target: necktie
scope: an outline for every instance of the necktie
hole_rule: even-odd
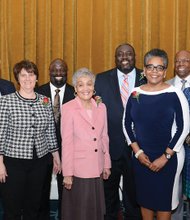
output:
[[[55,122],[58,123],[59,122],[60,114],[60,98],[59,94],[60,90],[58,89],[56,89],[55,92],[56,93],[54,97],[53,111],[54,113]]]
[[[187,81],[188,80],[182,79],[181,81],[182,85],[181,90],[183,91],[185,89],[185,85]]]
[[[128,99],[129,91],[128,76],[126,75],[122,76],[124,77],[121,87],[121,96],[124,108],[126,107],[126,104]]]

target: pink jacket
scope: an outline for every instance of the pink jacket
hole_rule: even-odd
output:
[[[90,178],[99,177],[103,171],[104,168],[110,168],[111,164],[109,152],[109,141],[107,131],[107,120],[106,109],[105,105],[101,102],[97,107],[97,103],[92,98],[91,100],[93,105],[92,110],[92,119],[90,119],[86,111],[82,106],[78,97],[68,102],[62,106],[61,121],[62,150],[62,168],[63,176],[74,176],[84,178]]]

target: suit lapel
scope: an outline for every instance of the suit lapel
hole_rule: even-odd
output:
[[[62,102],[62,104],[63,104],[75,98],[74,93],[74,88],[70,85],[66,83],[66,85],[64,95]]]
[[[171,85],[175,86],[175,78],[174,78],[172,79],[171,80]]]
[[[143,71],[139,69],[135,68],[136,72],[136,76],[135,87],[141,86],[142,85],[146,83],[146,79],[143,75],[143,73],[142,75]]]
[[[51,95],[50,84],[48,84],[48,86],[46,88],[46,96],[51,98],[52,99]]]
[[[121,108],[123,112],[123,105],[121,97],[120,92],[119,84],[117,74],[117,70],[116,68],[114,69],[113,70],[110,75],[110,86],[112,87],[113,95],[112,93],[113,97],[113,98],[111,97],[109,97],[113,99],[113,100],[115,99],[116,104],[115,102],[115,104]]]
[[[97,109],[96,104],[94,100],[92,98],[92,118],[90,118],[86,110],[86,109],[83,108],[80,102],[80,100],[78,97],[75,99],[77,104],[77,108],[79,108],[79,112],[82,118],[87,122],[93,126],[94,124],[94,120],[97,120],[98,118],[98,107]]]
[[[98,108],[96,103],[93,99],[92,101],[93,102],[92,105],[92,117],[91,124],[94,125],[98,123],[100,114],[98,114],[99,110],[99,108]]]

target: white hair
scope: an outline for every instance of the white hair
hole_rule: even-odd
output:
[[[87,76],[91,78],[94,84],[95,82],[95,75],[87,68],[84,67],[79,69],[73,74],[72,81],[72,83],[75,88],[77,83],[78,78],[85,76]]]

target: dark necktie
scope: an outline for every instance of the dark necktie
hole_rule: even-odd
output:
[[[181,81],[182,85],[181,90],[183,91],[185,89],[185,85],[187,81],[188,80],[182,79]]]
[[[58,89],[56,89],[55,92],[56,93],[54,97],[54,101],[53,110],[54,114],[55,122],[58,123],[60,118],[60,98],[59,94],[60,90]]]

